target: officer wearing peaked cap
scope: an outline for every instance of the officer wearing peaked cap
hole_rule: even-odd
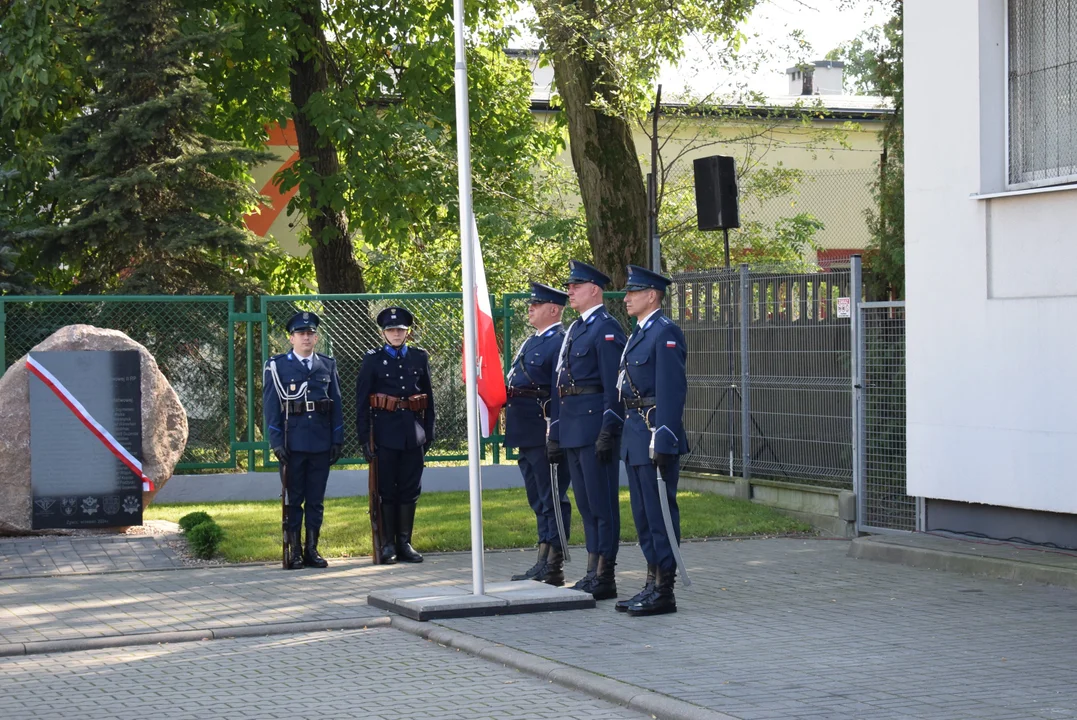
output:
[[[615,568],[620,539],[619,486],[619,450],[624,421],[624,408],[617,392],[617,367],[625,342],[624,331],[603,305],[603,289],[611,282],[610,278],[591,266],[573,259],[566,282],[570,304],[581,315],[567,330],[555,370],[556,402],[551,404],[551,422],[547,451],[550,462],[559,462],[563,455],[569,466],[573,490],[584,528],[588,559],[586,574],[572,588],[591,593],[598,600],[616,597]]]
[[[389,564],[399,561],[418,563],[424,559],[411,545],[416,507],[420,494],[425,455],[434,439],[435,414],[428,355],[425,350],[406,343],[414,318],[406,308],[392,305],[378,313],[376,320],[385,342],[380,349],[368,351],[356,379],[357,434],[366,460],[377,459],[379,492],[381,500],[382,544],[381,564]]]
[[[683,419],[687,388],[685,339],[682,330],[663,313],[661,305],[671,280],[647,269],[629,265],[625,302],[628,314],[638,319],[625,347],[619,366],[619,388],[626,410],[624,437],[621,453],[628,474],[632,510],[640,545],[648,566],[646,585],[635,597],[616,603],[616,609],[637,616],[675,612],[674,583],[676,564],[672,543],[680,542],[679,513],[676,498],[679,470],[678,457],[688,451]],[[659,471],[666,484],[666,494],[675,537],[668,537],[657,482]]]
[[[546,455],[546,447],[554,370],[565,333],[561,318],[568,296],[566,292],[532,281],[528,309],[528,322],[536,331],[521,344],[514,358],[506,380],[507,389],[505,447],[519,447],[518,465],[523,476],[528,501],[537,518],[538,556],[534,565],[524,573],[512,576],[512,580],[534,580],[557,586],[564,585],[564,554],[555,513],[560,513],[567,540],[571,517],[571,505],[567,498],[569,471],[564,461],[558,465],[557,498],[554,497],[551,464]]]
[[[263,410],[271,448],[278,461],[286,466],[288,511],[286,532],[291,553],[287,565],[292,570],[305,566],[326,567],[327,563],[317,550],[324,509],[324,497],[330,467],[339,460],[343,443],[343,420],[340,388],[335,359],[313,351],[318,339],[320,319],[314,312],[296,312],[286,324],[292,350],[272,357],[266,364],[263,375]],[[306,541],[302,545],[299,540],[305,517]]]

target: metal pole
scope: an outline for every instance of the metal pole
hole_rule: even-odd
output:
[[[850,291],[850,356],[852,401],[851,412],[852,423],[851,432],[853,485],[853,490],[856,497],[857,509],[855,526],[858,535],[865,519],[866,503],[866,494],[864,485],[862,433],[863,429],[863,419],[861,402],[863,395],[863,368],[861,350],[863,345],[860,302],[862,295],[862,268],[860,255],[851,255],[851,264]]]
[[[651,171],[649,181],[649,213],[652,257],[651,258],[651,269],[656,273],[661,273],[661,248],[658,227],[658,121],[660,110],[662,85],[658,84],[652,120],[651,157]]]
[[[741,327],[740,332],[741,354],[741,396],[742,476],[745,481],[750,481],[751,447],[750,381],[750,363],[749,332],[751,317],[750,288],[750,277],[748,264],[744,263],[740,265],[740,317]]]
[[[723,228],[724,244],[724,256],[725,268],[730,268],[730,252],[729,239],[728,228]]]
[[[246,405],[247,419],[247,442],[251,444],[248,453],[248,471],[253,472],[256,466],[257,452],[252,448],[255,440],[254,395],[254,338],[253,323],[248,319],[245,324],[246,360],[246,369],[247,401]],[[249,318],[253,312],[253,299],[250,295],[245,298],[245,313]]]
[[[481,486],[479,474],[480,448],[477,385],[477,331],[475,273],[471,176],[469,110],[463,0],[454,0],[455,76],[459,197],[462,272],[462,294],[464,309],[464,360],[466,367],[466,398],[473,581],[473,595],[484,596],[483,538],[481,502]]]

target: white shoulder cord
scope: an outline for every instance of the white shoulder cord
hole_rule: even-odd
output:
[[[276,366],[275,360],[270,360],[269,367],[276,391],[281,402],[285,415],[286,421],[289,416],[289,406],[288,401],[297,400],[306,395],[308,381],[304,381],[294,393],[289,393],[285,392],[283,385],[280,381]]]

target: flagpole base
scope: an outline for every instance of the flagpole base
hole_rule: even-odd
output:
[[[367,598],[367,604],[414,620],[423,621],[455,618],[476,617],[595,608],[597,603],[590,593],[552,586],[534,581],[488,583],[485,595],[474,595],[469,586],[456,585],[422,586],[386,589],[373,592]]]

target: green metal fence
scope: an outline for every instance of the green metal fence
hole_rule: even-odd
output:
[[[6,368],[55,331],[67,325],[84,324],[121,331],[148,349],[177,393],[188,417],[189,441],[176,470],[263,469],[274,465],[267,443],[261,408],[262,368],[270,356],[290,349],[284,324],[297,311],[315,311],[322,319],[318,350],[337,359],[345,411],[344,463],[357,464],[363,462],[355,432],[355,382],[364,354],[382,343],[375,319],[379,310],[393,304],[406,306],[415,316],[414,343],[429,352],[437,412],[436,439],[428,459],[432,461],[464,460],[467,456],[466,405],[462,371],[463,306],[461,293],[269,296],[236,300],[229,296],[0,296],[0,371]],[[490,298],[506,372],[516,349],[533,330],[527,323],[526,292]],[[492,437],[484,440],[483,456],[494,463],[516,457],[502,448],[503,435],[498,425]],[[623,293],[608,293],[607,308],[625,324]],[[567,308],[564,320],[570,324],[578,314]]]

